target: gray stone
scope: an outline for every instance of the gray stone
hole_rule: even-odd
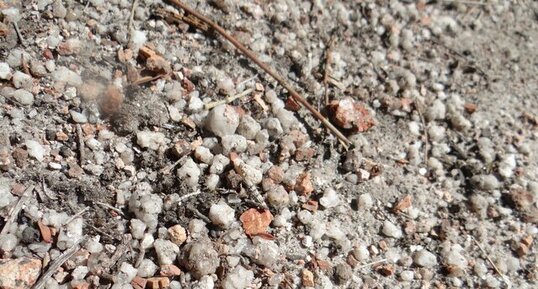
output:
[[[226,276],[222,283],[222,289],[243,289],[248,287],[252,282],[254,278],[254,273],[251,271],[246,269],[240,265],[235,268],[230,272]]]
[[[214,107],[209,113],[206,119],[205,124],[206,129],[207,129],[217,136],[222,137],[226,135],[234,134],[236,130],[239,125],[239,115],[234,107],[225,104]]]
[[[432,253],[424,249],[422,249],[414,254],[413,259],[414,263],[419,266],[422,267],[431,268],[437,265],[437,257]]]
[[[179,252],[179,247],[175,244],[168,240],[158,239],[154,241],[154,246],[159,262],[160,265],[168,265],[173,264]]]
[[[33,94],[30,92],[26,90],[22,89],[16,89],[11,95],[17,102],[23,105],[31,105],[33,104],[35,99]]]
[[[0,79],[5,80],[9,80],[12,76],[11,68],[9,67],[8,63],[4,62],[0,62]]]
[[[183,251],[184,253],[181,262],[184,267],[192,274],[194,278],[199,279],[206,275],[213,274],[215,273],[220,262],[218,254],[213,247],[212,243],[208,240],[203,239],[188,244]]]
[[[243,136],[248,140],[252,140],[256,138],[256,134],[260,131],[261,127],[261,125],[251,116],[247,114],[245,114],[241,119],[239,125],[236,132]]]
[[[224,228],[228,228],[235,220],[235,211],[223,201],[221,201],[217,204],[213,204],[210,208],[209,213],[209,217],[214,224]]]

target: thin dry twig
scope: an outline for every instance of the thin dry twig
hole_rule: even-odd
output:
[[[292,97],[306,108],[333,134],[339,139],[341,140],[345,148],[347,149],[351,143],[339,130],[314,107],[291,86],[288,81],[273,69],[263,62],[250,50],[235,38],[226,32],[223,28],[194,9],[182,2],[177,0],[166,0],[166,2],[179,8],[191,15],[203,23],[204,23],[223,37],[236,47],[239,51],[277,81],[280,85],[284,87]]]
[[[121,210],[121,209],[114,207],[106,203],[98,201],[94,201],[94,203],[101,206],[116,212],[121,215],[124,216],[124,214]]]
[[[382,259],[365,264],[354,268],[354,272],[355,274],[362,269],[373,266],[378,264],[387,262],[388,260],[389,259],[386,258]],[[353,279],[350,279],[347,283],[343,288],[351,288],[349,287]]]
[[[336,38],[332,37],[331,38],[328,44],[325,57],[326,59],[324,67],[324,75],[323,79],[324,89],[324,93],[325,105],[329,105],[329,90],[328,86],[329,82],[331,66],[333,61],[332,52],[335,39]]]
[[[199,195],[203,192],[199,191],[201,190],[197,190],[197,191],[181,196],[178,200],[178,204],[181,204],[181,202],[191,197]]]
[[[242,92],[238,94],[231,96],[228,97],[222,100],[212,102],[205,104],[205,109],[208,110],[209,110],[219,105],[224,104],[230,103],[237,99],[244,97],[250,94],[253,90],[254,89],[247,89]]]
[[[506,284],[510,286],[511,283],[510,282],[504,274],[502,274],[502,273],[491,259],[489,256],[489,255],[476,239],[472,235],[471,237],[484,256],[490,264],[494,269],[497,274],[501,277]]]
[[[427,124],[423,113],[424,109],[424,105],[419,100],[415,99],[415,105],[417,112],[419,115],[421,122],[423,126],[424,144],[424,153],[423,151],[424,159],[424,163],[427,169],[429,168],[428,163],[428,155],[430,147],[429,140],[429,135],[427,129]]]
[[[79,244],[87,238],[85,237],[79,240],[68,249],[63,252],[53,263],[51,263],[47,270],[41,275],[36,283],[32,287],[32,289],[42,289],[45,285],[48,280],[58,269],[61,266],[75,254],[80,248]]]
[[[85,158],[84,149],[84,139],[82,129],[79,123],[76,127],[77,131],[77,134],[79,150],[79,158],[80,166],[82,166]]]
[[[20,42],[23,47],[26,47],[25,41],[22,35],[18,26],[17,22],[13,22],[13,27],[14,25],[15,30]]]
[[[26,202],[30,199],[30,196],[34,189],[34,185],[30,185],[24,192],[22,196],[19,199],[17,203],[11,210],[9,213],[9,216],[5,223],[5,224],[0,233],[0,239],[5,235],[8,233],[12,223],[17,219],[19,213],[23,207]]]
[[[132,34],[133,23],[135,11],[136,8],[138,3],[138,0],[134,0],[131,8],[129,20],[128,27],[129,30]]]

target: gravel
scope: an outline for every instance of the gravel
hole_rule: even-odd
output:
[[[424,249],[422,249],[414,254],[413,259],[414,263],[420,267],[431,268],[437,265],[437,256],[432,253]]]
[[[532,288],[534,283],[538,208],[536,114],[537,69],[535,64],[536,29],[534,1],[473,3],[442,1],[315,1],[199,1],[195,8],[221,25],[279,73],[353,143],[346,150],[309,111],[297,104],[286,90],[220,37],[200,30],[199,24],[172,23],[158,11],[174,11],[166,1],[41,0],[37,1],[3,1],[0,7],[0,211],[1,237],[0,284],[13,284],[30,289],[40,273],[80,240],[82,248],[56,271],[43,288],[260,288],[269,287],[312,288],[413,287],[417,286],[454,287]],[[496,273],[488,259],[492,260],[505,278]]]

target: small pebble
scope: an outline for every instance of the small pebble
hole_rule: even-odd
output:
[[[193,242],[187,245],[184,251],[185,257],[183,260],[183,264],[193,276],[197,279],[199,279],[205,275],[214,274],[216,271],[220,263],[218,254],[213,247],[212,243],[208,240],[198,240],[197,242]]]
[[[179,247],[175,244],[169,240],[157,239],[153,243],[159,262],[160,265],[168,265],[173,264],[176,257],[179,252]]]
[[[246,269],[241,265],[236,267],[227,274],[222,283],[222,289],[239,289],[246,288],[251,285],[254,278],[254,273],[251,271]]]
[[[8,63],[4,62],[0,62],[0,79],[5,80],[9,80],[12,76],[12,72],[10,67]]]
[[[158,267],[154,262],[149,259],[143,259],[140,264],[138,268],[137,275],[140,277],[145,278],[154,276],[158,269]]]
[[[16,71],[13,75],[12,79],[14,87],[17,88],[22,88],[26,90],[31,91],[33,87],[33,81],[31,76],[22,72],[18,71]]]
[[[338,193],[333,189],[331,188],[327,188],[324,192],[323,197],[320,198],[319,202],[323,207],[327,208],[331,208],[337,206],[340,202]]]
[[[31,105],[33,104],[35,99],[33,94],[30,92],[26,90],[22,89],[16,89],[11,95],[16,101],[23,105]]]
[[[390,237],[397,239],[402,238],[403,234],[401,228],[398,226],[394,225],[394,224],[387,220],[385,222],[384,220],[382,231],[385,236]]]
[[[214,224],[224,228],[228,228],[235,220],[235,211],[223,201],[221,201],[217,204],[213,204],[210,208],[209,213],[209,217]]]
[[[226,135],[234,134],[240,122],[239,115],[234,107],[227,105],[222,104],[210,110],[205,122],[205,127],[210,131],[217,136],[222,137]]]
[[[251,116],[247,114],[245,114],[241,119],[239,125],[237,129],[237,133],[249,140],[252,140],[256,138],[257,133],[261,130],[261,126],[258,121],[257,121]]]
[[[161,145],[165,145],[166,143],[165,135],[163,133],[159,132],[143,131],[141,131],[137,133],[137,143],[140,147],[145,148],[147,148],[153,150],[158,150]]]
[[[42,161],[44,160],[45,153],[46,153],[44,148],[41,144],[34,140],[26,140],[25,144],[26,144],[27,151],[29,155],[30,156],[41,162]]]
[[[432,253],[424,249],[422,249],[414,254],[413,259],[414,263],[421,267],[430,268],[431,268],[437,265],[437,257]]]
[[[186,184],[192,188],[196,187],[198,184],[201,173],[201,171],[197,164],[190,158],[188,158],[186,162],[177,170],[177,176]]]

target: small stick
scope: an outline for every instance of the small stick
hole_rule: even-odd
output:
[[[258,59],[256,55],[235,38],[226,32],[222,27],[182,2],[178,0],[167,0],[165,1],[177,7],[178,7],[206,24],[235,46],[238,50],[256,64],[268,74],[280,83],[279,84],[285,88],[292,97],[306,108],[333,134],[345,144],[344,147],[347,149],[351,143],[341,132],[314,107],[304,98],[279,74],[273,69]]]
[[[86,207],[74,215],[65,223],[67,225],[68,224],[86,212],[89,208],[90,207]]]
[[[428,169],[428,163],[429,143],[429,135],[427,130],[427,126],[423,113],[423,104],[416,99],[415,100],[415,106],[416,108],[422,123],[423,127],[424,143],[425,141],[423,154],[424,156],[424,163],[427,169]]]
[[[26,45],[25,46],[25,41],[21,33],[17,23],[15,22],[13,22],[14,27],[17,35],[22,46],[25,47]]]
[[[84,140],[82,130],[80,124],[77,124],[76,129],[77,129],[77,133],[79,150],[79,161],[81,166],[82,166],[85,158],[84,149]]]
[[[187,207],[187,209],[188,209],[205,222],[207,223],[211,223],[211,221],[208,217],[203,214],[191,204],[190,203]]]
[[[36,283],[32,287],[32,289],[40,289],[44,288],[45,284],[48,280],[58,269],[61,266],[75,254],[79,249],[79,245],[82,241],[86,239],[86,237],[83,237],[74,244],[70,248],[66,250],[52,263],[50,265],[46,271],[41,275]]]
[[[385,258],[383,259],[382,259],[375,261],[359,266],[355,268],[354,269],[354,273],[356,273],[362,269],[378,264],[387,262],[388,260],[389,259]],[[343,288],[348,288],[352,281],[352,279],[351,278]]]
[[[191,197],[196,196],[202,193],[199,189],[198,191],[184,195],[178,199],[178,204],[181,204],[181,202]]]
[[[496,272],[503,280],[507,285],[511,285],[509,281],[503,273],[502,275],[502,273],[491,259],[489,256],[489,255],[476,239],[474,236],[471,236],[474,242],[478,247],[484,256],[488,261],[492,267],[493,267]]]
[[[134,17],[136,6],[137,8],[138,0],[134,0],[131,8],[130,15],[129,19],[128,28],[131,33],[132,30]]]
[[[30,185],[24,192],[22,196],[19,199],[17,203],[12,209],[9,214],[9,218],[6,220],[5,224],[0,233],[0,239],[5,235],[8,233],[12,223],[17,219],[19,213],[24,205],[30,198],[30,196],[34,189],[34,185]]]
[[[94,201],[95,204],[102,206],[116,212],[121,215],[124,216],[123,212],[121,210],[106,203],[98,201]]]
[[[324,79],[323,77],[324,91],[325,105],[329,105],[329,91],[328,86],[330,71],[330,65],[331,67],[333,61],[332,56],[332,51],[334,43],[334,37],[331,37],[330,42],[329,40],[328,46],[326,52],[326,58],[324,70]]]
[[[254,90],[252,89],[247,89],[242,92],[233,96],[230,96],[222,100],[211,102],[206,104],[205,107],[206,110],[209,110],[219,105],[224,104],[230,103],[237,99],[241,98],[248,95],[249,94]]]

